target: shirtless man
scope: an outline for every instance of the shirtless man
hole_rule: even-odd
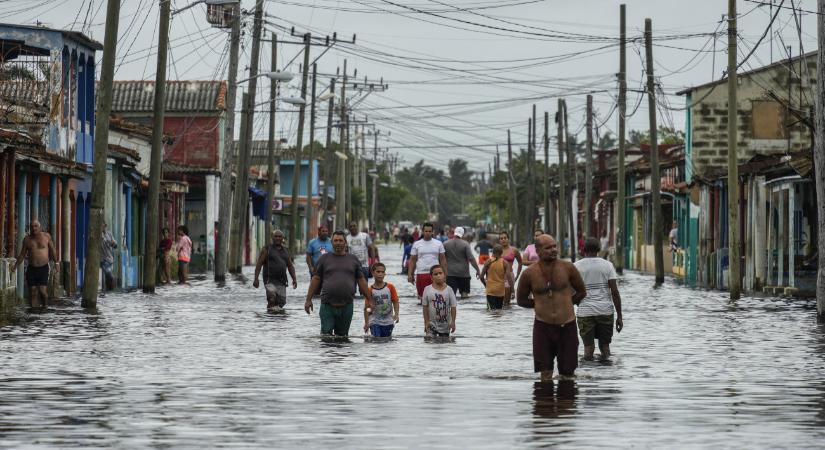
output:
[[[28,266],[26,270],[26,280],[30,289],[31,306],[37,309],[48,305],[48,284],[50,272],[49,260],[55,261],[56,269],[60,262],[55,247],[50,235],[42,231],[39,221],[35,220],[31,224],[31,233],[24,238],[20,253],[10,271],[15,272],[24,259],[28,259]]]
[[[572,377],[578,364],[578,332],[573,304],[579,304],[586,295],[585,285],[579,272],[572,263],[558,259],[558,248],[555,239],[551,235],[543,234],[535,240],[539,261],[531,265],[522,273],[517,290],[517,304],[522,307],[535,309],[535,317],[533,331],[534,370],[541,373],[542,382],[552,380],[554,359],[558,360],[559,375],[563,377]]]

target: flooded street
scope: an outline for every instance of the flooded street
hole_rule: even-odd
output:
[[[763,447],[806,448],[825,445],[825,333],[816,323],[813,301],[752,297],[732,304],[725,293],[690,290],[670,282],[654,291],[652,277],[628,273],[620,282],[626,328],[614,338],[610,363],[580,362],[577,381],[540,384],[533,372],[531,345],[533,311],[516,307],[500,312],[486,312],[481,282],[474,280],[472,298],[459,302],[456,335],[453,343],[428,343],[422,337],[423,323],[412,286],[398,273],[401,253],[397,245],[379,248],[401,297],[401,318],[391,342],[371,342],[362,338],[363,315],[357,307],[348,342],[321,342],[318,308],[308,317],[302,308],[309,277],[300,257],[298,290],[290,290],[286,315],[265,314],[264,292],[236,280],[219,289],[211,280],[195,280],[190,288],[164,287],[156,297],[135,293],[112,294],[101,300],[97,314],[87,314],[77,306],[57,307],[0,331],[0,447],[245,447],[514,448],[554,446],[589,448],[597,446],[644,447]]]

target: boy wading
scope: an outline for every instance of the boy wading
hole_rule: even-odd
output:
[[[319,313],[321,320],[321,335],[348,336],[353,314],[353,304],[356,283],[368,302],[372,301],[361,264],[358,258],[346,252],[346,239],[343,232],[336,231],[332,238],[333,253],[328,253],[320,257],[308,290],[304,308],[308,315],[314,308],[312,301],[313,296],[320,288],[321,306]]]
[[[516,296],[518,305],[527,308],[534,308],[535,312],[533,331],[534,372],[540,372],[542,381],[552,380],[554,360],[558,360],[558,371],[561,376],[572,377],[578,364],[578,337],[575,314],[573,305],[579,303],[586,295],[584,283],[576,267],[570,262],[559,260],[557,244],[554,238],[545,234],[536,239],[536,250],[539,255],[539,262],[528,267],[524,272],[519,282]]]

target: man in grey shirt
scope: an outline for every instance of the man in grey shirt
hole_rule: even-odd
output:
[[[462,298],[467,298],[469,295],[471,278],[468,264],[474,267],[477,279],[480,272],[472,250],[470,244],[462,239],[465,232],[464,227],[455,227],[453,238],[444,243],[444,246],[448,269],[447,284],[453,289],[454,293],[460,292]]]

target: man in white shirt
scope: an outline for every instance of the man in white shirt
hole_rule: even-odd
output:
[[[423,238],[413,243],[411,251],[411,256],[408,265],[408,281],[415,284],[418,298],[421,299],[425,288],[433,283],[429,272],[431,267],[435,265],[439,265],[445,270],[445,276],[447,276],[447,263],[445,253],[445,248],[441,242],[433,238],[433,233],[434,227],[432,223],[426,223],[422,226]]]
[[[617,274],[612,263],[597,256],[600,248],[600,241],[595,238],[588,238],[585,242],[585,255],[583,259],[578,260],[575,264],[583,279],[587,294],[578,306],[577,315],[579,331],[584,345],[584,360],[592,360],[595,348],[595,340],[598,339],[602,359],[608,358],[610,354],[609,345],[612,339],[614,320],[614,309],[616,314],[615,325],[616,331],[621,332],[623,325],[621,299],[617,286]]]
[[[350,233],[346,235],[346,240],[349,253],[357,257],[361,265],[365,278],[370,278],[370,263],[369,259],[371,254],[376,255],[372,241],[367,233],[358,231],[358,227],[356,222],[350,222],[349,227]],[[377,257],[375,262],[378,262]]]

